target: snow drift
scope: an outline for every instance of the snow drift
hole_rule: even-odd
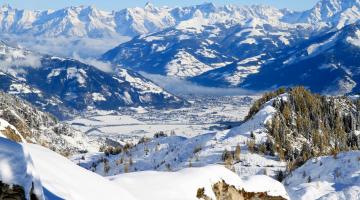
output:
[[[249,192],[268,192],[269,195],[274,196],[281,196],[287,199],[289,198],[282,184],[279,182],[267,176],[261,175],[254,176],[242,179],[237,175],[224,167],[219,165],[210,165],[205,167],[195,168],[188,168],[175,172],[160,172],[152,171],[136,172],[109,177],[109,179],[120,185],[139,199],[150,199],[165,200],[169,199],[176,200],[196,200],[196,194],[198,189],[204,187],[206,195],[214,199],[216,198],[212,190],[212,186],[219,181],[223,180],[227,183],[235,186],[240,189],[242,188]]]

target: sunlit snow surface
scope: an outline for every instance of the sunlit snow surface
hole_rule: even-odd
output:
[[[34,162],[35,169],[39,172],[40,179],[44,188],[46,197],[50,199],[56,199],[56,197],[63,199],[90,200],[109,199],[109,200],[122,198],[131,200],[135,198],[122,188],[100,176],[78,166],[66,158],[43,147],[29,144],[30,145],[26,145]]]
[[[296,200],[319,199],[323,200],[328,199],[335,200],[341,200],[360,199],[360,151],[353,151],[355,152],[340,153],[335,158],[332,156],[326,156],[312,159],[308,161],[302,166],[297,169],[285,179],[284,183],[291,199]]]
[[[28,151],[27,152],[27,147],[15,142],[9,140],[4,138],[0,134],[0,179],[3,183],[11,185],[17,185],[23,187],[25,191],[27,199],[31,199],[29,195],[33,183],[34,185],[34,193],[41,197],[43,196],[43,192],[39,178],[34,167],[33,162]]]
[[[169,199],[174,200],[195,200],[197,189],[205,187],[205,194],[214,199],[216,198],[212,190],[212,185],[222,180],[229,184],[234,186],[239,189],[242,188],[249,192],[268,192],[269,195],[274,196],[281,196],[288,199],[288,196],[283,185],[268,176],[260,175],[247,178],[241,178],[229,170],[222,166],[216,165],[209,165],[209,166],[198,168],[189,168],[175,172],[159,172],[153,171],[137,172],[108,177],[111,180],[132,193],[136,197],[139,199],[150,199],[165,200]],[[142,192],[138,192],[139,188],[142,188]]]

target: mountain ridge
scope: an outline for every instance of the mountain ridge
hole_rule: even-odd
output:
[[[96,109],[101,110],[117,110],[121,107],[130,107],[145,106],[161,108],[170,107],[177,107],[189,105],[186,101],[176,96],[171,94],[137,73],[129,71],[125,69],[118,69],[111,73],[105,72],[91,65],[83,63],[74,59],[63,58],[39,54],[19,48],[9,46],[2,42],[0,48],[2,51],[0,54],[0,60],[3,64],[0,68],[0,79],[2,83],[0,89],[9,93],[15,94],[33,103],[37,106],[48,111],[61,118],[83,111]]]

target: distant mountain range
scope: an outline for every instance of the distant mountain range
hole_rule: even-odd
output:
[[[322,0],[311,9],[303,12],[295,12],[287,10],[281,10],[263,6],[241,7],[217,7],[208,5],[206,11],[211,10],[211,14],[200,14],[200,9],[197,15],[172,27],[153,33],[139,36],[103,54],[102,59],[115,63],[130,69],[169,76],[177,76],[205,86],[220,87],[239,87],[256,91],[273,89],[282,86],[304,85],[316,92],[329,93],[356,93],[360,91],[356,86],[357,82],[357,73],[355,69],[359,67],[359,59],[356,52],[359,51],[357,23],[360,13],[360,1],[356,0],[345,1],[341,0]],[[335,39],[343,46],[330,45],[330,41],[326,42],[324,38]],[[323,66],[333,64],[340,65],[337,70]],[[340,37],[328,38],[334,34],[340,34]],[[332,57],[329,53],[338,55],[336,59]],[[339,56],[341,54],[347,55],[347,57]],[[336,32],[348,32],[342,34]],[[303,50],[308,47],[309,51]],[[224,11],[230,9],[229,13]]]
[[[265,6],[237,6],[233,5],[219,6],[209,3],[194,6],[173,8],[165,7],[155,7],[151,3],[147,3],[144,8],[127,8],[122,10],[109,12],[100,10],[93,6],[89,6],[69,7],[57,10],[34,11],[30,10],[22,10],[14,8],[8,5],[3,5],[0,11],[0,30],[2,33],[23,34],[30,34],[38,36],[76,36],[83,37],[85,36],[94,38],[118,35],[134,37],[138,35],[156,32],[178,25],[190,27],[200,27],[206,25],[211,25],[220,23],[225,24],[229,27],[238,24],[242,24],[252,19],[258,19],[271,24],[278,24],[279,22],[294,23],[309,23],[319,26],[328,26],[340,28],[347,24],[354,22],[360,17],[359,0],[322,0],[313,8],[304,12],[297,12]]]
[[[92,6],[67,7],[67,8],[56,10],[36,11],[15,9],[8,5],[2,6],[0,16],[0,32],[21,35],[21,34],[47,37],[66,36],[89,37],[94,38],[114,36],[118,35],[133,37],[142,34],[146,34],[155,32],[179,25],[189,27],[222,23],[229,26],[241,23],[253,18],[260,18],[266,20],[277,20],[284,17],[284,11],[269,7],[263,6],[244,7],[234,6],[229,6],[217,7],[211,3],[194,6],[173,8],[163,7],[158,8],[149,3],[143,8],[128,8],[118,11],[109,12],[100,10]]]

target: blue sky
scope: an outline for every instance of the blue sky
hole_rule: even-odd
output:
[[[69,6],[75,5],[94,5],[100,9],[109,10],[117,10],[128,7],[144,6],[148,0],[0,0],[0,4],[9,4],[14,7],[18,8],[27,9],[56,9]],[[226,0],[228,1],[221,0],[154,0],[149,2],[154,3],[152,4],[159,6],[167,5],[172,7],[177,6],[184,6],[189,5],[200,4],[206,2],[212,2],[217,5],[230,4],[244,5],[245,4],[249,5],[254,4],[264,4],[271,5],[275,6],[279,8],[288,8],[296,10],[303,10],[311,8],[315,4],[317,0]]]

